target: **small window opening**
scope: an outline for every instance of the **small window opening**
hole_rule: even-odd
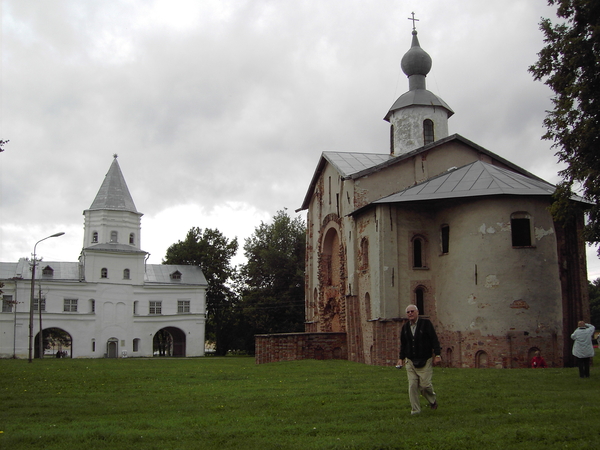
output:
[[[92,238],[92,243],[98,243],[98,233],[96,230],[94,233],[93,231]]]
[[[107,268],[102,268],[101,271],[101,278],[108,278],[108,272]]]
[[[525,213],[516,213],[511,216],[511,224],[512,246],[515,247],[527,247],[532,246],[531,235],[531,223],[529,215]]]
[[[111,235],[110,242],[113,243],[117,243],[118,241],[118,232],[116,231],[111,231]]]
[[[441,235],[442,253],[445,254],[449,253],[449,226],[447,225],[443,225],[441,229]]]
[[[434,142],[434,126],[433,121],[429,120],[431,119],[426,119],[423,123],[424,145],[426,145]]]
[[[413,267],[415,267],[419,268],[423,267],[423,260],[422,256],[423,244],[421,238],[417,238],[413,240]]]

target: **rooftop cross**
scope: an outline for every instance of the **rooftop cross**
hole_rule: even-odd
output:
[[[417,21],[419,21],[419,19],[415,19],[415,13],[413,12],[411,13],[412,17],[413,18],[408,18],[408,20],[412,20],[413,22],[413,30],[416,30],[415,23]]]

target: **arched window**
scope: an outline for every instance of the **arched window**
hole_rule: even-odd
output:
[[[516,212],[511,215],[511,224],[512,246],[515,247],[532,247],[531,230],[531,218],[529,214],[525,212]]]
[[[487,368],[488,366],[488,356],[486,352],[484,351],[478,351],[475,356],[475,362],[476,368]]]
[[[360,248],[361,246],[361,253],[360,258],[361,256],[360,266],[361,270],[365,270],[368,268],[369,264],[369,243],[368,238],[364,237],[361,241]]]
[[[98,243],[98,232],[96,231],[94,231],[92,235],[92,243]]]
[[[111,235],[110,242],[113,243],[117,243],[118,241],[118,232],[116,231],[111,231]]]
[[[123,279],[130,279],[130,270],[128,269],[124,269],[123,274]]]
[[[102,268],[101,271],[101,278],[108,278],[108,272],[107,268]]]
[[[424,145],[426,145],[434,142],[434,126],[433,121],[429,120],[431,119],[426,119],[423,123],[423,125]]]
[[[370,320],[372,317],[372,312],[371,305],[370,294],[367,292],[365,295],[365,304],[366,316],[367,320]]]
[[[135,235],[134,233],[130,233],[129,238],[129,243],[130,245],[134,245],[135,243]]]
[[[427,268],[427,260],[426,256],[427,252],[427,241],[423,236],[417,235],[412,238],[412,268]]]

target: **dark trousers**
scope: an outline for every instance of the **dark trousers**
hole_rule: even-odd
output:
[[[579,374],[581,378],[588,377],[590,377],[590,358],[577,358],[577,361],[579,370]]]

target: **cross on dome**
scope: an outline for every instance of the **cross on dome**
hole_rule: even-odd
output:
[[[413,12],[411,13],[412,17],[413,18],[409,18],[407,19],[413,21],[413,30],[416,30],[415,22],[420,20],[415,18],[415,13]]]

